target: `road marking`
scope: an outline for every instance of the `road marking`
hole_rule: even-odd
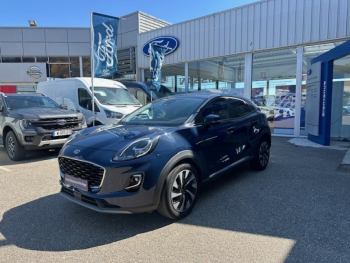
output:
[[[12,170],[5,168],[0,166],[0,170],[2,170],[7,172],[11,172]]]

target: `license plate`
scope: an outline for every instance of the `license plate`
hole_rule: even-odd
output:
[[[52,134],[52,136],[61,136],[70,135],[72,134],[72,130],[63,130],[59,131],[54,131]]]
[[[86,191],[88,191],[88,182],[89,181],[78,178],[65,174],[64,181],[64,183],[79,189]]]

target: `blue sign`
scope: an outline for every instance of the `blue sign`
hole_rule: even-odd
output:
[[[150,40],[143,46],[142,51],[145,56],[150,56],[150,51],[151,45],[155,45],[160,46],[165,48],[165,55],[168,55],[173,52],[177,49],[179,45],[179,41],[175,37],[165,36],[159,36],[161,37],[157,37]]]
[[[96,13],[92,13],[92,23],[94,39],[93,44],[93,53],[94,77],[112,77],[116,73],[117,69],[118,60],[117,59],[117,38],[118,32],[119,18]]]
[[[166,48],[162,46],[158,46],[153,44],[151,46],[151,64],[150,71],[151,77],[150,75],[151,81],[151,91],[153,87],[154,88],[158,91],[160,90],[161,82],[161,69],[165,54]]]

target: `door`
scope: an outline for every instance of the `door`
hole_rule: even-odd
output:
[[[227,101],[225,98],[219,98],[210,102],[200,111],[195,120],[196,124],[202,124],[198,129],[198,135],[196,143],[199,152],[201,156],[202,162],[205,166],[208,176],[213,175],[217,172],[231,165],[234,161],[232,152],[235,152],[238,147],[237,134],[242,131],[236,127],[236,123],[230,116]],[[203,122],[205,117],[210,114],[214,114],[219,116],[219,120],[215,123],[210,125],[204,125]]]
[[[92,102],[92,98],[91,96],[86,89],[82,88],[78,88],[78,100],[81,112],[82,112],[86,119],[88,125],[91,125],[93,121]],[[94,108],[95,112],[95,116],[100,111],[96,103],[95,103]]]

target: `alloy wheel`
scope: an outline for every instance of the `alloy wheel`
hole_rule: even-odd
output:
[[[183,170],[177,174],[173,183],[171,193],[171,199],[172,205],[175,210],[179,212],[184,212],[189,209],[195,200],[197,192],[197,181],[195,175],[189,170]]]
[[[9,138],[8,136],[7,145],[7,150],[10,156],[13,157],[15,156],[16,151],[16,147],[14,139],[11,135]]]
[[[264,167],[266,166],[269,160],[269,146],[267,142],[265,141],[263,141],[260,146],[259,153],[259,161],[261,166]]]

